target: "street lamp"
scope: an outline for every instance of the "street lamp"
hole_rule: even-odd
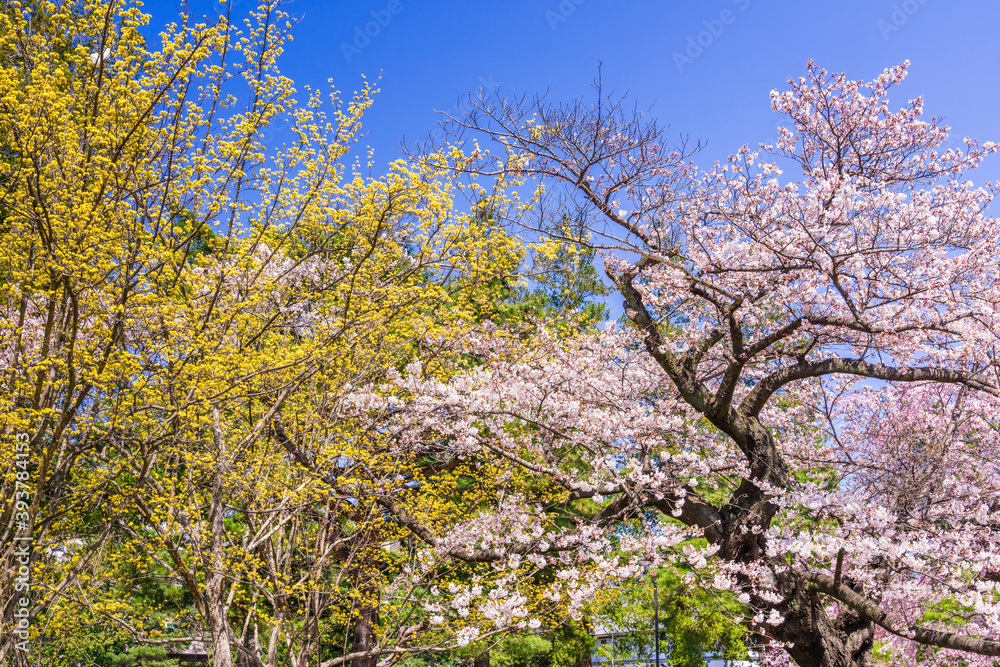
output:
[[[653,588],[654,623],[654,636],[655,658],[655,663],[656,667],[660,667],[659,627],[658,618],[658,595],[655,571],[651,576]]]

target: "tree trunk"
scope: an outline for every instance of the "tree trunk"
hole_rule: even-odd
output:
[[[785,615],[785,622],[771,630],[772,637],[789,644],[787,651],[799,667],[871,667],[875,632],[875,624],[842,605],[836,617],[830,619],[824,608],[824,600],[818,594],[799,585],[779,611]]]
[[[212,667],[232,667],[232,653],[225,611],[220,601],[214,593],[221,592],[221,584],[222,574],[212,574],[206,586],[206,606],[212,641]]]
[[[489,650],[487,650],[477,656],[476,657],[473,664],[473,667],[490,667],[490,655]]]
[[[799,667],[871,667],[875,624],[843,604],[834,619],[828,615],[824,606],[831,601],[808,585],[792,571],[778,576],[775,586],[784,599],[781,603],[772,604],[754,595],[754,606],[768,611],[773,609],[784,617],[784,622],[769,631],[773,637],[788,644],[787,651]],[[770,483],[784,485],[787,479],[787,468],[778,451],[772,435],[755,419],[747,419],[741,431],[743,448],[751,465],[752,477],[744,480],[728,502],[720,508],[723,521],[720,555],[730,561],[762,564],[767,561],[766,531],[777,511],[776,507],[752,479],[767,479]],[[774,570],[782,571],[784,563],[779,559],[773,563]]]
[[[375,646],[375,628],[377,621],[379,592],[372,579],[367,574],[362,572],[359,581],[360,598],[358,616],[354,626],[352,652],[371,651]],[[356,659],[352,662],[354,667],[377,667],[377,656],[370,656]]]
[[[775,605],[753,594],[752,599],[753,606],[764,611],[775,611],[783,616],[784,621],[776,626],[768,626],[769,634],[774,638],[787,644],[786,650],[799,667],[871,667],[876,625],[845,605],[838,605],[837,615],[831,618],[826,608],[830,601],[792,571],[778,575],[775,586],[783,600]],[[735,561],[763,563],[762,551],[766,546],[760,534],[744,533],[732,530],[732,526],[768,525],[772,511],[767,500],[749,491],[742,496],[741,507],[728,506],[732,514],[719,552]],[[774,569],[780,571],[783,564],[779,560],[773,563]],[[859,586],[855,592],[863,593]],[[844,583],[850,585],[849,580],[845,578]]]
[[[210,527],[210,557],[207,570],[204,600],[207,619],[212,637],[212,667],[232,667],[233,663],[227,616],[224,586],[225,576],[224,476],[228,463],[228,455],[218,409],[213,409],[213,433],[218,452],[218,458],[214,474],[211,504],[209,509],[208,520]]]

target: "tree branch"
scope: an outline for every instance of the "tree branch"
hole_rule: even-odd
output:
[[[1000,658],[1000,641],[978,638],[913,626],[902,628],[898,627],[894,618],[870,599],[854,591],[842,583],[838,583],[828,575],[816,573],[810,573],[802,576],[813,588],[840,601],[892,634],[926,645]]]
[[[834,374],[846,374],[899,382],[909,382],[930,381],[949,384],[960,384],[996,396],[1000,396],[1000,391],[988,381],[986,377],[979,374],[950,369],[931,367],[900,368],[867,362],[862,359],[836,358],[818,361],[804,362],[785,367],[766,377],[747,395],[740,407],[740,411],[749,416],[757,416],[772,395],[783,386],[797,380]]]

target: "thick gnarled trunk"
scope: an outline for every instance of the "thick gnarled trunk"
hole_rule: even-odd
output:
[[[777,577],[774,585],[784,600],[777,604],[770,604],[755,595],[755,606],[780,613],[784,619],[782,623],[769,629],[769,635],[786,644],[786,650],[799,667],[870,667],[876,624],[845,605],[840,604],[837,615],[832,618],[826,613],[829,600],[795,572],[787,572]],[[752,480],[745,478],[727,503],[720,508],[721,528],[720,555],[727,560],[744,563],[761,563],[767,560],[765,531],[771,524],[778,509]],[[730,413],[728,420],[720,420],[719,427],[727,427],[751,463],[751,478],[764,479],[773,484],[784,486],[787,482],[787,468],[778,450],[773,437],[756,419]],[[776,572],[783,570],[782,563],[774,563]],[[739,419],[735,425],[731,419],[733,415]]]
[[[799,667],[870,667],[876,624],[842,605],[833,619],[827,614],[824,598],[801,581],[789,577],[787,582],[779,582],[779,588],[786,589],[788,596],[783,604],[776,608],[784,617],[784,622],[771,630],[770,635],[787,645],[786,650]]]

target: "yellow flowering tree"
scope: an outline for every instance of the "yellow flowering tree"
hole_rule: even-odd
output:
[[[497,207],[518,206],[503,178],[486,187],[457,179],[466,158],[456,151],[439,154],[436,163],[393,163],[383,178],[364,178],[348,166],[373,89],[369,85],[345,101],[335,92],[298,91],[275,67],[291,24],[274,2],[265,3],[239,26],[225,18],[209,25],[183,17],[160,32],[158,48],[147,48],[141,33],[148,19],[135,4],[115,0],[55,2],[9,2],[0,17],[0,317],[3,503],[0,507],[4,664],[27,664],[27,649],[42,650],[49,665],[70,660],[76,636],[99,627],[130,642],[169,646],[195,639],[210,639],[213,665],[299,663],[319,657],[325,666],[454,645],[456,633],[434,633],[421,600],[449,567],[418,554],[406,529],[369,497],[378,492],[406,493],[433,469],[441,503],[427,511],[453,515],[463,472],[388,455],[380,446],[386,434],[370,432],[341,405],[355,388],[393,375],[419,354],[443,377],[459,359],[451,344],[489,309],[500,284],[521,262],[521,247],[491,220]],[[269,124],[287,122],[289,142],[275,151],[263,145]],[[473,203],[464,213],[455,204],[461,196]]]

